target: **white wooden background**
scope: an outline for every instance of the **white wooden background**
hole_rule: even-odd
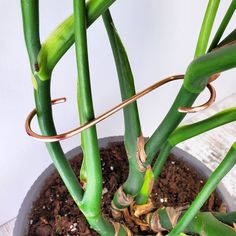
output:
[[[204,134],[198,136],[182,143],[178,146],[196,157],[203,162],[206,166],[212,170],[214,170],[218,165],[227,152],[233,142],[236,141],[236,133],[235,135],[236,127],[236,121],[226,125],[210,131]],[[183,123],[190,123],[195,122],[214,114],[222,110],[236,105],[235,103],[236,99],[236,94],[233,94],[220,102],[214,105],[210,108],[204,111],[200,112]],[[223,180],[223,182],[230,194],[232,195],[236,203],[236,166],[231,171]],[[14,228],[15,219],[13,219],[1,226],[0,227],[0,236],[12,236],[13,226]]]

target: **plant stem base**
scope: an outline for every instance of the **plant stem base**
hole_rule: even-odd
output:
[[[30,216],[30,222],[29,236],[35,235],[45,236],[57,231],[61,235],[98,235],[97,233],[90,229],[84,217],[71,198],[68,193],[57,173],[54,173],[43,189],[40,197],[35,204]],[[204,179],[198,173],[185,163],[175,159],[171,156],[160,178],[154,186],[153,193],[151,197],[155,207],[172,206],[176,207],[186,205],[194,199],[197,193],[204,183]],[[128,165],[124,148],[123,143],[110,143],[107,149],[101,149],[101,156],[104,180],[103,193],[102,209],[105,216],[111,218],[110,204],[114,193],[119,186],[126,180],[128,172]],[[221,202],[215,194],[204,207],[204,210],[218,210],[221,204]],[[152,235],[152,232],[142,231],[131,222],[128,226],[136,235]],[[79,155],[72,160],[72,165],[78,177],[82,158]]]

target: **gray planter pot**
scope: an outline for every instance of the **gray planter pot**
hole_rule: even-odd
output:
[[[34,183],[28,192],[22,204],[17,217],[13,233],[13,236],[23,236],[26,234],[29,222],[28,220],[28,216],[31,210],[33,203],[38,197],[43,187],[45,182],[55,170],[54,166],[52,163],[38,178]],[[171,151],[176,157],[178,159],[182,159],[191,166],[195,168],[202,176],[207,177],[211,174],[211,171],[202,163],[197,159],[186,152],[176,147]],[[222,199],[227,205],[229,211],[236,211],[236,206],[232,198],[221,182],[218,186],[217,191],[219,195]],[[123,141],[123,136],[116,136],[114,137],[104,138],[99,140],[99,144],[100,148],[106,148],[109,143],[114,142],[118,142]],[[81,148],[77,147],[66,154],[67,158],[71,159],[75,156],[81,153]]]

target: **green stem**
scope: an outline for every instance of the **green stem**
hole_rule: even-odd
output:
[[[83,152],[87,176],[86,183],[86,187],[83,199],[80,205],[80,209],[84,214],[91,226],[93,228],[102,235],[107,235],[115,233],[113,226],[107,222],[104,223],[105,219],[102,218],[101,213],[102,184],[102,174],[98,143],[97,138],[96,127],[94,126],[81,133],[81,144]],[[77,85],[78,97],[78,104],[81,126],[94,118],[93,103],[90,82],[89,67],[87,47],[86,22],[86,9],[85,0],[74,0],[74,21],[75,43],[78,74],[78,81]],[[102,219],[99,222],[98,219]]]
[[[236,221],[236,211],[234,212],[224,213],[218,212],[214,212],[213,214],[217,219],[226,224],[233,226],[233,225]]]
[[[50,155],[53,161],[55,166],[59,173],[68,190],[76,203],[79,206],[83,196],[83,191],[80,186],[80,184],[69,163],[65,156],[63,151],[59,142],[52,143],[46,143],[47,148]],[[37,112],[38,121],[42,134],[47,136],[56,135],[56,132],[52,115],[51,105],[50,86],[50,80],[46,81],[42,81],[36,77],[37,82],[38,86],[37,90],[34,90],[35,100]]]
[[[199,95],[188,91],[184,86],[182,86],[171,108],[159,126],[155,131],[151,137],[150,137],[145,146],[145,150],[147,155],[147,160],[146,165],[152,164],[151,163],[157,152],[158,151],[169,136],[177,127],[181,121],[182,121],[186,114],[178,112],[178,108],[181,106],[186,106],[188,107],[192,105],[196,98]]]
[[[175,227],[168,235],[169,236],[175,236],[184,231],[187,226],[189,225],[205,202],[210,196],[224,176],[231,170],[236,163],[236,143],[234,143],[230,149],[226,156],[220,164],[216,169],[211,175],[206,183],[194,201]]]
[[[197,213],[193,220],[190,224],[194,228],[193,232],[195,232],[199,234],[199,235],[216,236],[220,236],[224,235],[231,236],[236,236],[236,234],[235,230],[231,227],[223,223],[215,218],[212,213],[208,212],[204,213],[198,212],[200,213]]]
[[[173,147],[177,145],[179,143],[198,135],[215,128],[226,124],[232,122],[236,120],[236,107],[226,109],[208,118],[198,122],[191,124],[178,127],[170,136],[168,139],[168,143]]]
[[[152,191],[154,180],[154,175],[151,166],[149,166],[146,171],[143,184],[141,190],[140,190],[138,195],[136,196],[135,201],[136,205],[142,205],[147,203],[149,198]]]
[[[81,137],[82,139],[81,144],[84,156],[84,162],[86,170],[86,186],[84,195],[80,207],[81,211],[83,212],[91,227],[101,235],[106,236],[114,235],[125,236],[126,234],[125,228],[121,225],[118,232],[115,232],[114,226],[103,217],[101,211],[102,189],[102,174],[100,157],[96,131],[96,127],[94,126],[81,133]],[[74,24],[76,56],[77,61],[78,77],[77,92],[78,90],[78,105],[81,125],[82,125],[94,119],[94,115],[92,97],[90,82],[89,67],[87,47],[86,22],[86,9],[85,0],[74,0],[74,17],[75,21]]]
[[[162,147],[153,167],[154,181],[156,181],[162,170],[166,162],[166,161],[170,154],[172,148],[174,148],[168,143],[170,142],[165,142]]]
[[[136,101],[125,108],[124,109],[125,135],[124,139],[126,151],[128,157],[129,165],[129,175],[127,180],[123,185],[123,189],[124,193],[129,195],[133,197],[139,192],[142,186],[144,177],[144,172],[139,171],[139,165],[137,161],[137,141],[141,134],[141,129],[137,105]],[[108,34],[114,57],[116,65],[122,99],[125,100],[135,95],[135,88],[133,76],[130,66],[127,54],[120,38],[118,34],[111,16],[111,15],[108,9],[103,15],[103,20]],[[120,204],[116,192],[114,199],[114,203],[117,208],[122,208],[127,207]]]
[[[60,59],[72,45],[74,42],[74,18],[72,14],[70,17],[69,17],[57,27],[43,44],[39,56],[39,63],[40,69],[39,74],[41,79],[44,80],[48,79],[52,72],[55,66]],[[87,18],[87,22],[86,27],[88,27],[102,14],[106,11],[111,4],[115,2],[115,0],[89,0],[86,4],[87,8],[87,12],[86,14]]]
[[[231,43],[235,43],[236,37],[236,29],[234,29],[229,35],[220,42],[217,46],[219,48]]]
[[[216,14],[219,6],[220,0],[209,0],[208,4],[203,21],[201,28],[200,33],[197,44],[195,52],[194,58],[196,58],[204,54],[205,54],[207,47],[213,24],[215,19]]]
[[[200,57],[199,57],[192,62],[188,67],[185,77],[184,83],[184,87],[188,90],[194,93],[200,93],[205,87],[208,82],[209,78],[214,74],[218,73],[234,68],[236,65],[236,45],[232,45],[230,46],[221,48],[217,50]]]
[[[224,235],[231,236],[235,236],[236,234],[236,233],[233,228],[223,223],[216,218],[215,217],[212,213],[208,212],[198,212],[191,222],[182,232],[187,233],[203,235],[212,236],[220,236]],[[175,225],[172,225],[177,223],[173,223],[173,219],[170,218],[174,216],[174,214],[177,218],[176,221],[180,222],[184,213],[180,210],[176,209],[172,209],[168,207],[167,208],[163,208],[159,209],[155,212],[150,214],[149,221],[150,226],[153,227],[158,226],[163,228],[167,230],[171,230]],[[176,234],[174,235],[178,235],[180,234]]]
[[[236,1],[234,0],[232,0],[232,1],[222,21],[216,33],[208,50],[208,52],[212,51],[215,47],[216,48],[224,32],[234,13],[236,9]]]
[[[32,71],[37,70],[38,68],[38,59],[37,61],[38,56],[41,46],[39,32],[39,11],[38,0],[33,0],[35,1],[29,0],[21,0],[22,15],[23,19],[23,23],[24,35],[28,53],[29,55],[30,63]]]

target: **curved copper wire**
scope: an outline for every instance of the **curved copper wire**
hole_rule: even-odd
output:
[[[185,75],[174,75],[176,76],[171,76],[164,79],[154,84],[140,92],[128,99],[119,104],[113,108],[95,118],[90,122],[83,125],[77,128],[71,130],[64,133],[52,136],[46,136],[40,135],[34,132],[31,128],[31,122],[37,112],[35,108],[28,116],[25,123],[25,127],[27,134],[37,140],[43,141],[46,142],[52,142],[61,141],[69,138],[76,135],[98,123],[107,118],[118,111],[122,109],[131,103],[159,87],[169,82],[176,80],[183,79]],[[186,107],[182,107],[180,108],[180,112],[194,112],[205,109],[213,103],[215,99],[215,90],[209,83],[208,88],[210,91],[211,95],[209,101],[202,105],[203,106],[193,107],[188,108]],[[52,100],[52,105],[62,103],[66,101],[66,98],[57,98],[59,99]]]
[[[199,106],[191,107],[179,107],[178,110],[179,112],[184,113],[193,113],[201,111],[206,109],[212,104],[213,104],[216,98],[216,92],[214,88],[211,84],[208,84],[207,87],[209,89],[211,96],[209,100],[205,103]]]

